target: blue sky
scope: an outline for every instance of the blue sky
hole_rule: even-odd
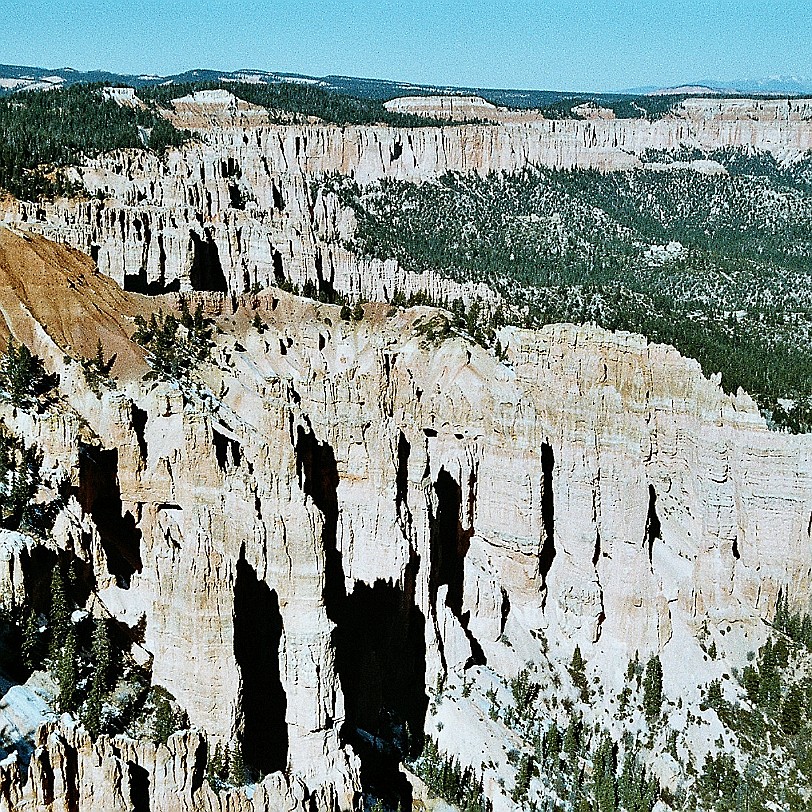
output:
[[[530,1],[507,2],[420,0],[373,2],[326,0],[251,2],[244,0],[187,0],[179,4],[157,0],[74,0],[0,0],[0,63],[165,74],[202,66],[225,70],[247,67],[322,75],[332,73],[443,84],[601,91],[645,85],[670,85],[700,79],[728,80],[790,74],[812,77],[812,4],[799,0],[706,0]]]

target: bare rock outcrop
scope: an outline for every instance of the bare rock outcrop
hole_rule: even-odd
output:
[[[460,337],[428,343],[417,327],[433,311],[368,305],[362,322],[342,322],[337,309],[275,291],[241,298],[212,293],[200,298],[222,331],[196,388],[166,382],[144,385],[140,367],[122,368],[115,388],[95,397],[65,356],[72,353],[56,315],[0,298],[0,314],[17,337],[39,336],[36,347],[61,376],[62,429],[48,434],[35,416],[27,433],[77,476],[79,521],[94,522],[100,541],[83,550],[83,538],[59,529],[55,543],[71,546],[94,567],[98,600],[125,626],[141,625],[154,682],[169,689],[187,711],[195,732],[172,737],[168,747],[101,737],[97,743],[68,726],[42,728],[26,784],[14,761],[2,764],[0,794],[9,811],[79,808],[133,808],[133,792],[147,793],[152,810],[358,809],[363,761],[357,731],[375,731],[385,707],[417,730],[427,723],[428,688],[440,678],[471,674],[485,685],[546,657],[539,638],[564,662],[577,642],[589,661],[600,662],[609,686],[620,681],[629,656],[660,652],[672,695],[691,696],[703,664],[699,630],[716,640],[721,657],[738,664],[763,640],[762,624],[782,589],[797,601],[812,587],[812,437],[770,433],[748,395],[727,395],[678,352],[636,336],[562,324],[537,332],[504,329],[505,363]],[[91,285],[65,271],[79,256],[32,236],[29,242],[0,229],[7,274],[25,274],[25,252],[53,256],[50,284],[74,297],[87,342],[128,334],[142,297],[119,292],[120,307],[98,309]],[[217,794],[201,779],[203,743],[237,739],[270,776],[251,789]],[[501,760],[486,736],[457,739],[445,731],[439,740],[469,764]],[[111,492],[120,502],[121,522],[93,515],[94,494]],[[94,473],[79,463],[82,421],[97,439]],[[496,772],[488,774],[487,791],[502,803]]]
[[[806,100],[688,99],[668,116],[653,122],[641,119],[537,120],[497,124],[400,129],[381,126],[335,126],[322,123],[269,125],[261,112],[224,91],[208,91],[176,101],[174,116],[187,116],[185,127],[198,123],[195,142],[161,156],[142,151],[119,152],[88,161],[74,173],[92,195],[86,202],[7,203],[2,219],[82,250],[125,289],[146,293],[199,290],[240,293],[283,280],[302,286],[307,279],[353,296],[377,299],[397,289],[432,291],[437,299],[470,298],[477,292],[436,277],[422,278],[352,256],[325,236],[337,227],[346,235],[348,223],[336,223],[335,201],[312,191],[313,179],[337,172],[363,184],[384,178],[418,181],[432,179],[448,172],[501,172],[532,166],[593,168],[606,171],[642,168],[646,150],[758,148],[787,161],[812,149],[812,113]],[[705,171],[720,171],[715,163],[671,165]]]

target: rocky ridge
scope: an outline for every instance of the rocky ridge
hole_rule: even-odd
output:
[[[438,311],[367,305],[362,321],[344,322],[335,308],[271,290],[258,295],[196,294],[221,331],[195,387],[165,381],[145,385],[143,351],[128,340],[136,313],[178,304],[173,294],[154,300],[119,290],[78,253],[0,228],[0,265],[4,273],[0,310],[7,329],[34,349],[59,376],[60,403],[40,415],[4,408],[6,423],[43,450],[46,470],[64,472],[75,489],[48,542],[93,567],[91,609],[143,630],[143,651],[155,681],[178,698],[196,732],[175,734],[166,746],[102,736],[96,743],[65,719],[40,728],[28,775],[13,755],[0,765],[0,803],[9,810],[148,808],[155,810],[357,809],[363,784],[364,752],[351,744],[355,730],[374,730],[387,703],[413,727],[433,728],[442,747],[483,773],[485,789],[497,811],[513,807],[498,783],[513,773],[504,760],[503,735],[487,738],[479,702],[494,680],[514,677],[527,663],[568,662],[576,642],[613,691],[622,688],[622,669],[635,652],[661,654],[667,695],[698,701],[698,683],[737,663],[761,643],[779,592],[807,596],[812,568],[812,444],[809,437],[769,433],[748,396],[730,397],[675,351],[629,335],[563,325],[536,332],[503,329],[504,363],[459,335],[429,342],[422,328]],[[268,777],[248,788],[216,793],[204,779],[206,747],[237,736],[248,752],[266,752]],[[73,358],[90,355],[97,338],[118,355],[115,387],[94,395]],[[32,572],[19,548],[4,561],[4,601],[13,603],[30,589]],[[426,711],[437,680],[473,680],[472,697]],[[279,684],[259,680],[259,665],[238,642],[248,633],[263,643]],[[121,516],[93,517],[96,494],[115,494]],[[701,753],[715,735],[712,729],[684,744]],[[700,640],[713,639],[720,659],[703,659]],[[367,630],[369,613],[389,618],[383,630]],[[362,681],[350,663],[360,656]]]
[[[0,228],[0,308],[7,332],[34,349],[59,376],[59,403],[40,415],[3,407],[6,424],[42,450],[53,481],[66,477],[74,490],[46,546],[85,562],[94,572],[89,610],[143,632],[137,656],[188,713],[193,730],[173,735],[164,746],[120,736],[91,738],[67,718],[50,720],[37,734],[29,768],[13,755],[0,764],[0,807],[11,810],[125,808],[164,810],[358,809],[375,763],[364,743],[389,712],[478,771],[497,812],[513,808],[504,787],[516,778],[504,752],[512,734],[487,716],[485,696],[529,664],[540,671],[569,660],[577,643],[610,694],[623,688],[623,669],[636,652],[661,656],[667,694],[698,705],[701,683],[725,673],[761,645],[780,590],[803,605],[812,572],[812,446],[808,439],[769,432],[748,395],[729,396],[675,351],[634,336],[564,325],[536,333],[507,327],[499,334],[503,360],[455,334],[430,339],[426,327],[445,318],[435,310],[388,308],[392,294],[426,292],[435,300],[489,296],[489,290],[358,258],[343,246],[355,224],[333,195],[311,189],[312,179],[334,171],[366,181],[384,177],[429,179],[447,171],[484,172],[538,165],[616,169],[640,166],[644,149],[755,144],[785,158],[812,147],[808,108],[801,102],[741,102],[734,112],[719,100],[693,100],[675,118],[654,122],[608,120],[416,129],[249,125],[238,110],[233,127],[187,103],[187,126],[197,126],[198,140],[162,157],[139,151],[102,156],[75,171],[97,200],[4,204],[4,218],[18,233]],[[145,352],[131,341],[135,316],[178,307],[181,295],[202,305],[221,331],[195,385],[144,381]],[[268,776],[247,788],[216,790],[203,777],[213,744],[238,739]],[[3,543],[1,586],[4,604],[18,607],[31,591],[31,540]],[[273,286],[310,281],[357,299],[371,299],[359,321],[342,320],[338,307],[298,299]],[[92,356],[98,339],[114,363],[115,386],[93,393],[76,360]],[[707,732],[687,730],[679,746],[701,755],[720,731],[710,715]],[[474,684],[437,708],[435,685]],[[93,515],[97,497],[121,506],[114,518]],[[263,660],[246,653],[245,635],[262,640]],[[389,626],[367,630],[370,615],[391,618]],[[708,639],[719,649],[717,661],[702,655]],[[605,701],[594,718],[613,718]]]
[[[254,126],[248,119],[260,114],[220,91],[216,105],[179,100],[170,116],[176,124],[194,129],[199,140],[163,156],[142,152],[106,154],[77,169],[74,177],[85,185],[92,200],[36,204],[11,202],[4,205],[3,219],[73,246],[91,255],[102,270],[130,291],[204,290],[242,292],[284,280],[301,287],[307,279],[353,297],[390,298],[395,288],[407,294],[423,290],[437,299],[471,298],[476,292],[431,275],[414,275],[388,264],[358,259],[330,238],[350,235],[353,223],[331,197],[312,193],[311,181],[336,172],[366,183],[384,178],[426,181],[447,172],[502,172],[533,166],[621,170],[644,167],[646,150],[708,149],[755,146],[788,161],[812,148],[812,122],[808,100],[775,101],[688,99],[674,115],[658,120],[542,120],[527,124],[470,125],[404,130],[386,127],[335,126],[322,124]],[[233,112],[218,117],[213,111],[221,106]]]

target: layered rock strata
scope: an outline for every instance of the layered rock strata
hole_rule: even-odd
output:
[[[76,491],[55,528],[53,543],[92,565],[95,578],[91,609],[143,630],[142,660],[188,712],[195,733],[174,736],[166,747],[102,737],[96,744],[66,723],[41,729],[27,779],[12,757],[0,770],[0,796],[8,810],[124,808],[146,792],[151,810],[357,809],[362,788],[357,730],[375,732],[385,711],[407,721],[412,730],[425,723],[429,686],[467,673],[484,684],[551,656],[567,662],[576,642],[613,687],[634,651],[662,656],[668,693],[689,698],[698,692],[697,676],[743,660],[763,639],[762,617],[769,616],[782,589],[796,601],[809,594],[812,563],[812,441],[768,431],[748,396],[730,397],[674,350],[596,328],[554,325],[539,332],[504,329],[505,364],[459,336],[430,344],[419,329],[437,311],[368,305],[362,322],[342,322],[336,308],[271,291],[252,298],[208,293],[200,298],[222,332],[196,386],[142,382],[143,354],[126,340],[137,312],[178,303],[171,295],[155,301],[119,291],[76,253],[0,229],[0,262],[7,279],[0,310],[8,330],[31,345],[59,375],[62,404],[39,416],[5,410],[8,426],[44,450],[46,470],[63,469]],[[270,775],[256,787],[216,794],[203,779],[205,746],[238,738]],[[69,324],[40,300],[46,280],[90,346],[99,338],[122,355],[116,389],[92,394],[74,358],[83,354]],[[503,761],[498,741],[443,733],[440,744],[469,764]],[[110,494],[120,503],[120,517],[94,517],[95,499]],[[699,639],[710,634],[718,644],[720,663],[703,662]],[[508,808],[494,772],[485,777],[497,810]]]
[[[117,153],[92,160],[75,172],[95,200],[78,203],[66,201],[40,205],[14,203],[7,205],[3,218],[85,251],[98,263],[99,269],[133,291],[204,290],[242,292],[284,279],[301,287],[307,279],[351,296],[373,299],[391,296],[395,287],[405,293],[427,292],[438,299],[471,298],[482,293],[429,274],[413,275],[390,264],[359,259],[328,238],[336,229],[345,238],[352,230],[346,214],[337,211],[336,201],[311,190],[313,179],[336,172],[366,183],[384,178],[418,181],[435,178],[444,173],[509,171],[531,166],[596,168],[605,171],[641,168],[647,150],[758,148],[788,160],[812,149],[812,115],[808,101],[686,100],[673,115],[657,120],[541,120],[524,124],[469,125],[410,129],[325,125],[257,125],[262,113],[220,92],[214,101],[180,100],[172,114],[175,123],[195,128],[197,141],[161,157],[145,152]],[[215,117],[221,106],[230,113]]]

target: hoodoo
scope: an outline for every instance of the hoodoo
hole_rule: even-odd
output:
[[[810,105],[806,100],[678,99],[662,117],[552,117],[473,101],[394,99],[378,115],[409,116],[408,126],[327,121],[311,108],[277,107],[239,83],[228,89],[197,86],[99,96],[115,115],[142,116],[169,145],[90,151],[61,169],[69,193],[4,199],[0,235],[0,522],[0,809],[10,812],[225,812],[447,809],[475,811],[726,809],[727,797],[767,799],[758,809],[802,809],[809,800],[810,593],[812,577],[812,438],[808,430],[808,285]],[[741,359],[755,340],[764,334],[764,377]],[[744,256],[744,240],[761,240],[758,257]],[[698,197],[671,205],[684,185]],[[782,758],[792,763],[791,781],[775,766]],[[749,395],[738,383],[766,380]]]

